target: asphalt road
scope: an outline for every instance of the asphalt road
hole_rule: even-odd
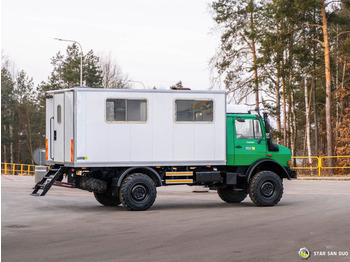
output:
[[[299,248],[307,247],[311,253],[310,261],[350,261],[350,181],[284,181],[285,192],[280,203],[274,207],[255,207],[248,198],[240,204],[227,204],[220,199],[215,191],[204,193],[193,193],[190,186],[172,186],[159,188],[156,202],[150,210],[139,212],[131,212],[122,207],[103,207],[96,201],[91,193],[82,190],[53,187],[45,197],[33,197],[29,195],[34,182],[34,177],[2,176],[2,262],[29,261],[42,262],[59,261],[183,261],[302,261],[298,254]]]

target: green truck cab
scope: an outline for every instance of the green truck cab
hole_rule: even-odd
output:
[[[256,114],[227,114],[227,132],[226,136],[227,140],[227,170],[235,172],[236,180],[235,185],[228,185],[222,188],[218,188],[219,195],[224,201],[232,203],[235,202],[241,202],[249,194],[253,202],[258,206],[271,206],[277,204],[281,199],[283,192],[283,188],[282,179],[285,178],[289,179],[296,178],[296,172],[290,169],[291,161],[291,153],[290,149],[272,142],[270,131],[270,124],[266,112],[262,118],[258,110]]]
[[[286,147],[272,143],[271,134],[267,132],[265,127],[270,124],[263,120],[260,116],[252,114],[227,114],[227,165],[234,166],[251,166],[254,162],[264,160],[271,160],[288,169],[291,161],[291,151]],[[265,118],[267,121],[267,116]]]

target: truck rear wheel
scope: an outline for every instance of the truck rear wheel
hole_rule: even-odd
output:
[[[118,206],[122,203],[121,202],[118,195],[116,196],[114,196],[110,193],[112,192],[98,193],[94,192],[94,195],[97,201],[101,204],[105,206]]]
[[[120,189],[120,200],[124,207],[131,211],[141,211],[150,208],[153,204],[156,198],[156,186],[153,180],[148,176],[144,174],[140,173],[136,173],[129,176],[124,180]]]
[[[248,194],[242,191],[235,191],[233,187],[229,186],[230,187],[223,188],[219,188],[217,191],[220,198],[224,201],[228,203],[239,203],[243,201],[246,197],[247,195]]]
[[[269,171],[261,171],[254,176],[250,182],[249,189],[249,194],[251,199],[255,205],[260,206],[274,206],[279,202],[282,197],[283,192],[283,188],[282,179],[277,175],[273,172]]]

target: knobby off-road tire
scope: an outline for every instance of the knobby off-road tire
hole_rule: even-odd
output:
[[[98,193],[94,192],[94,195],[97,201],[101,204],[105,206],[118,206],[122,203],[121,202],[118,195],[114,196],[111,194],[112,193],[108,191],[104,193]]]
[[[234,188],[231,186],[229,186],[225,188],[219,188],[217,191],[218,194],[220,198],[224,201],[228,203],[239,203],[243,201],[247,196],[247,193],[246,193],[242,191],[234,191]]]
[[[136,174],[129,175],[123,182],[121,187],[119,196],[122,204],[126,208],[131,211],[139,211],[146,210],[152,206],[156,198],[156,186],[153,180],[148,176],[144,174],[138,173],[134,173]]]
[[[282,179],[277,175],[273,172],[269,171],[261,171],[254,176],[251,181],[249,187],[249,195],[253,203],[258,206],[273,206],[277,204],[281,200],[283,193],[283,186]]]

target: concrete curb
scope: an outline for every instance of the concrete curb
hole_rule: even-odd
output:
[[[297,180],[325,180],[342,181],[350,181],[350,177],[328,177],[317,176],[313,177],[298,177]]]

